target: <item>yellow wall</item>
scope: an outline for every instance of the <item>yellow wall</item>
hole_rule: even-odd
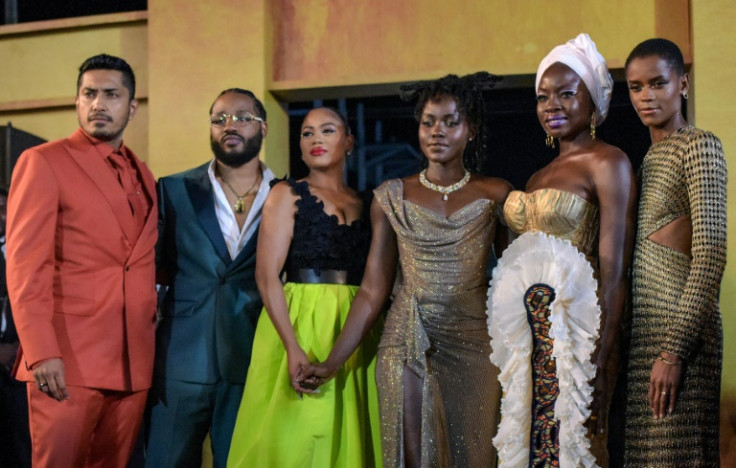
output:
[[[65,137],[78,127],[74,106],[78,68],[86,58],[102,52],[125,57],[136,72],[137,84],[137,95],[142,99],[140,112],[125,134],[125,141],[141,158],[146,159],[148,134],[147,87],[147,33],[144,13],[132,13],[119,15],[105,15],[77,20],[64,20],[0,27],[0,62],[3,68],[0,79],[0,126],[11,121],[14,126],[49,140]]]
[[[722,445],[722,466],[736,466],[736,437],[734,423],[736,419],[736,260],[736,150],[736,107],[736,89],[729,84],[729,77],[736,75],[736,36],[733,32],[733,26],[736,22],[736,9],[732,0],[692,0],[692,30],[695,60],[692,69],[693,96],[695,105],[695,125],[712,131],[719,136],[723,144],[729,168],[728,201],[728,261],[721,291],[721,301],[724,330],[724,358],[722,394],[722,438],[730,441]]]
[[[625,0],[620,2],[569,0],[558,13],[546,2],[509,2],[505,0],[459,1],[449,6],[441,0],[377,0],[356,2],[348,0],[218,0],[213,3],[148,0],[148,13],[131,13],[24,25],[0,27],[0,60],[22,73],[3,74],[0,90],[0,122],[11,120],[16,126],[47,139],[64,137],[77,125],[72,108],[76,68],[84,58],[103,51],[125,57],[136,71],[143,110],[126,132],[126,141],[160,176],[183,170],[209,159],[207,110],[220,89],[236,86],[251,89],[264,100],[269,114],[270,133],[265,142],[264,160],[280,175],[288,170],[287,116],[279,100],[331,96],[346,97],[357,92],[370,95],[397,89],[378,85],[486,69],[498,74],[531,74],[548,49],[582,31],[590,32],[612,67],[621,66],[632,42],[621,38],[648,37],[667,29],[689,55],[687,0]],[[668,4],[668,22],[658,22],[663,3]]]
[[[219,0],[215,2],[183,2],[175,0],[149,0],[148,55],[149,59],[150,119],[150,164],[155,174],[164,175],[187,169],[211,159],[212,155],[209,145],[209,125],[207,121],[209,107],[221,90],[233,87],[247,88],[263,99],[267,108],[269,125],[272,130],[265,140],[265,162],[279,175],[285,174],[288,167],[286,132],[288,124],[285,112],[268,92],[269,47],[266,43],[269,37],[270,23],[267,8],[267,0]]]
[[[205,112],[220,89],[235,86],[248,88],[264,98],[269,115],[270,134],[266,139],[264,159],[278,175],[288,171],[287,117],[277,98],[288,100],[324,97],[346,97],[356,92],[370,95],[386,89],[375,85],[435,77],[451,72],[462,73],[486,69],[499,74],[534,73],[541,57],[553,46],[584,30],[590,31],[613,66],[621,66],[632,45],[621,37],[649,37],[664,28],[674,32],[689,55],[687,0],[668,0],[674,20],[661,25],[655,20],[660,1],[625,0],[621,2],[570,0],[557,15],[547,2],[509,2],[505,0],[463,1],[453,3],[451,12],[446,2],[438,0],[373,0],[369,1],[331,0],[219,0],[215,6],[166,0],[149,0],[148,44],[150,105],[149,162],[155,174],[164,175],[185,169],[210,158]]]
[[[274,81],[277,88],[322,86],[412,80],[437,77],[452,72],[460,74],[485,69],[497,74],[534,73],[542,57],[553,47],[584,31],[589,32],[612,67],[621,67],[630,49],[630,37],[652,37],[658,28],[673,28],[672,21],[665,26],[657,23],[655,13],[660,2],[636,0],[607,1],[571,0],[556,4],[547,1],[463,0],[448,3],[440,0],[377,0],[356,2],[352,0],[279,0],[274,2],[275,25]],[[679,28],[687,36],[687,0],[668,0]]]

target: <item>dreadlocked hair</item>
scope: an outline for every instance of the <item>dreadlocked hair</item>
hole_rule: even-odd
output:
[[[460,77],[451,73],[437,80],[423,81],[400,87],[400,97],[405,101],[410,101],[416,99],[415,118],[420,121],[425,105],[430,101],[435,102],[446,96],[452,98],[456,101],[459,112],[465,119],[470,127],[476,134],[475,138],[467,144],[463,157],[464,167],[474,173],[479,171],[486,154],[485,105],[482,92],[491,89],[503,78],[483,71]]]

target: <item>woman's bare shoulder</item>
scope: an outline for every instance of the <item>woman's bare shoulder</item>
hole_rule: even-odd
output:
[[[506,180],[496,177],[491,177],[479,175],[474,175],[472,181],[479,189],[483,191],[487,198],[498,202],[503,203],[508,195],[513,190],[513,186]]]

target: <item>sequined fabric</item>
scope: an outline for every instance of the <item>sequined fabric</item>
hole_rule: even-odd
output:
[[[568,241],[586,256],[592,267],[596,278],[598,274],[599,208],[574,193],[552,188],[543,188],[531,192],[511,191],[504,206],[504,220],[515,233],[534,232],[542,232]],[[551,446],[551,434],[544,435],[541,428],[549,428],[548,413],[542,411],[534,414],[530,439],[530,466],[553,466],[558,447]],[[550,324],[548,316],[537,318],[537,323],[532,328],[535,346],[534,353],[540,353],[538,346],[550,346],[549,353],[552,354],[553,341],[548,335]],[[600,466],[607,466],[608,457],[605,446],[607,433],[601,434],[588,434],[592,446],[591,451]],[[536,376],[533,384],[535,396],[549,390],[551,379],[555,371],[547,369],[544,377],[540,375]],[[549,411],[554,412],[554,401],[558,394],[549,394],[542,400]],[[545,465],[545,460],[551,464]]]
[[[719,465],[719,407],[722,348],[722,330],[718,294],[726,259],[726,164],[720,140],[712,134],[689,126],[679,130],[651,147],[643,162],[641,170],[641,194],[636,244],[633,263],[633,303],[627,397],[625,464],[630,467],[659,467],[666,466],[711,467]],[[648,401],[649,381],[653,362],[662,350],[684,357],[683,378],[674,413],[661,420],[654,420]],[[647,239],[652,233],[683,215],[691,216],[692,230],[691,257]]]
[[[498,218],[498,205],[489,200],[482,199],[472,202],[446,218],[430,210],[403,199],[403,185],[399,179],[386,181],[375,192],[376,199],[386,214],[397,236],[403,282],[387,316],[378,353],[377,382],[379,389],[384,467],[401,467],[404,461],[403,442],[404,372],[412,372],[422,380],[422,467],[482,467],[495,466],[496,453],[491,442],[499,420],[500,391],[496,368],[489,361],[490,347],[485,315],[486,273],[493,236]]]

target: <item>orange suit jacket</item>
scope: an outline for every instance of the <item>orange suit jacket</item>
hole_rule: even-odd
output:
[[[151,172],[126,148],[139,171],[152,203],[141,234],[134,239],[135,223],[126,195],[114,174],[80,128],[70,138],[47,143],[30,149],[22,154],[14,170],[8,204],[7,243],[7,283],[21,345],[14,372],[18,380],[33,381],[31,366],[50,358],[61,357],[64,363],[66,383],[70,385],[124,391],[138,391],[150,388],[154,353],[156,303],[154,249],[157,238],[157,215],[155,181]]]

